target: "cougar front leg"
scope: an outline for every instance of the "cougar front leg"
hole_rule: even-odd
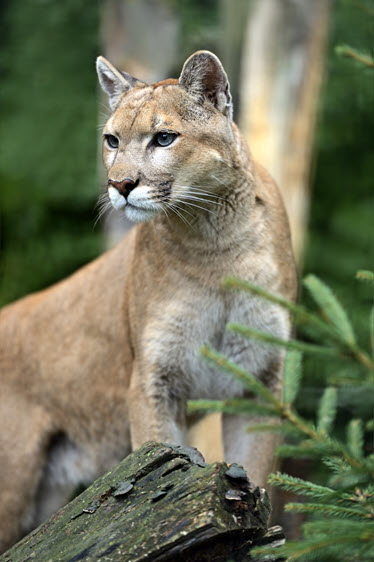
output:
[[[276,418],[270,418],[224,414],[223,419],[223,430],[224,452],[225,461],[229,463],[235,462],[243,465],[247,471],[249,479],[258,486],[265,486],[270,472],[275,469],[275,448],[279,442],[279,435],[271,432],[248,432],[247,427],[252,424],[264,423],[266,424],[279,423]],[[247,340],[244,345],[243,340],[230,332],[227,338],[227,347],[232,358],[246,370],[259,378],[275,396],[279,398],[282,392],[282,378],[284,358],[284,351],[260,344],[253,340]],[[244,324],[248,324],[259,330],[284,339],[289,338],[289,319],[287,313],[272,305],[264,305],[259,301],[253,301],[253,310],[257,315],[248,319],[239,317],[238,321]]]
[[[154,367],[150,370],[141,369],[138,365],[134,365],[129,392],[129,408],[130,418],[131,440],[133,450],[147,441],[163,442],[183,445],[187,444],[185,413],[185,402],[173,383],[176,379]]]
[[[230,464],[234,462],[243,465],[251,482],[260,487],[265,487],[269,473],[273,471],[275,466],[275,461],[274,450],[279,441],[279,436],[268,432],[252,433],[247,432],[247,428],[250,424],[263,423],[272,423],[272,420],[261,418],[254,418],[229,414],[223,414],[223,425],[224,457],[226,462]]]
[[[223,414],[223,430],[224,452],[225,461],[229,463],[235,462],[243,465],[247,472],[249,478],[254,484],[262,487],[266,487],[268,476],[275,468],[276,464],[275,459],[275,449],[279,442],[279,435],[268,431],[260,432],[250,432],[247,430],[248,426],[260,423],[269,424],[279,424],[279,419],[270,417],[269,418],[254,416],[243,416],[228,414]],[[270,368],[266,376],[262,377],[264,381],[267,378],[269,390],[277,397],[281,397],[281,379],[283,367],[283,362],[281,358],[273,364],[273,369]]]

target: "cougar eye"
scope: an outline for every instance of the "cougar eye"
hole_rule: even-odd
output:
[[[174,141],[177,136],[177,134],[173,133],[164,132],[160,132],[156,134],[155,139],[155,143],[160,146],[164,147],[168,146]]]
[[[105,135],[105,137],[106,141],[110,148],[114,148],[112,149],[118,148],[119,144],[119,142],[118,138],[113,135],[107,134],[109,135]]]

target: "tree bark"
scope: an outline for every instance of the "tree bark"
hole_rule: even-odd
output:
[[[254,0],[248,23],[244,53],[241,94],[241,128],[247,139],[254,156],[273,176],[280,187],[289,217],[295,255],[300,265],[303,250],[309,206],[310,193],[308,187],[312,164],[313,145],[318,99],[322,80],[324,56],[328,28],[329,0]]]
[[[82,560],[132,561],[159,560],[208,561],[251,560],[250,551],[253,546],[268,543],[276,545],[285,541],[280,527],[268,529],[267,525],[270,513],[270,505],[266,492],[250,484],[243,469],[237,465],[228,466],[224,463],[206,464],[198,451],[194,449],[162,444],[146,443],[104,476],[95,481],[89,488],[0,557],[0,562],[17,562],[29,560],[75,562]]]

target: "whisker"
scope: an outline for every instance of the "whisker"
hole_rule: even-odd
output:
[[[103,201],[99,201],[98,199],[94,205],[94,210],[95,210],[100,207],[102,206],[100,205],[104,202]]]
[[[220,157],[220,161],[222,161],[228,165],[230,167],[235,167],[235,163],[233,161],[229,160],[226,159],[221,156]]]
[[[211,175],[212,179],[213,178],[217,181],[223,185],[223,186],[228,188],[229,186],[219,178],[216,176],[212,174]]]
[[[187,185],[175,183],[174,182],[173,187],[180,187],[188,189],[200,189],[205,191],[209,193],[210,192],[212,192],[207,188],[206,184],[205,186],[201,185],[190,185],[192,184]]]
[[[162,189],[156,189],[151,192],[150,195],[153,198],[157,198],[160,196],[165,197],[169,196],[172,191],[177,193],[178,194],[195,196],[196,195],[203,195],[207,197],[210,197],[214,199],[218,198],[219,199],[226,200],[226,198],[220,196],[208,191],[198,190],[193,189],[189,186],[183,186],[179,184],[175,184],[173,187],[173,191],[170,187]]]
[[[114,211],[114,209],[111,204],[110,201],[102,201],[100,205],[100,208],[97,217],[94,222],[93,228],[95,228],[97,224],[103,217],[105,215],[110,211],[109,215],[108,216]]]
[[[105,201],[107,202],[102,202],[99,209],[99,214],[102,214],[107,210],[111,208],[111,204],[110,201]]]
[[[98,199],[95,204],[94,208],[101,207],[104,203],[108,203],[109,202],[107,193],[102,193],[98,198]]]
[[[178,207],[168,202],[167,205],[167,207],[171,209],[185,224],[193,229],[193,228],[190,222],[183,216],[181,212],[179,212]]]
[[[206,202],[220,206],[224,206],[224,204],[220,202],[211,200],[206,198],[198,197],[197,197],[193,195],[185,194],[176,192],[176,195],[182,195],[182,200],[190,200],[202,202]]]
[[[177,188],[181,188],[185,189],[193,194],[200,195],[204,195],[219,199],[226,201],[227,200],[226,198],[216,194],[214,192],[201,189],[196,189],[195,187],[191,186],[186,186],[178,184],[176,184],[173,186]]]
[[[185,208],[178,205],[177,204],[178,202],[182,202],[177,199],[173,199],[172,201],[169,200],[168,204],[171,205],[173,205],[175,207],[191,216],[193,218],[195,218],[195,216],[186,209]]]
[[[101,112],[107,119],[110,117],[111,113],[110,109],[106,103],[100,102],[99,104],[104,111],[103,113]]]
[[[192,203],[188,203],[186,202],[182,199],[173,199],[173,201],[176,201],[180,203],[185,203],[185,205],[190,206],[192,206],[200,209],[210,213],[212,214],[216,214],[214,212],[204,207],[202,207],[198,205]]]
[[[182,207],[179,205],[177,200],[173,200],[171,201],[169,200],[167,204],[171,209],[175,211],[179,211],[177,216],[180,216],[182,220],[185,219],[184,222],[188,225],[192,227],[192,223],[184,216],[184,213],[190,216],[192,220],[196,220],[196,219],[195,215],[194,215],[185,208],[185,206]]]
[[[197,195],[202,195],[211,197],[219,199],[224,199],[224,198],[218,195],[217,195],[213,192],[209,191],[205,191],[198,189],[192,189],[187,186],[180,186],[183,187],[183,192],[191,193],[192,195],[196,194]],[[178,187],[177,185],[177,189],[180,189],[179,185]]]
[[[166,208],[164,208],[166,207],[162,205],[160,206],[162,211],[163,211],[169,221],[169,217],[170,218]]]

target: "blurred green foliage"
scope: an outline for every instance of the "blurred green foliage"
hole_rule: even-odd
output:
[[[365,53],[372,54],[374,47],[374,1],[339,0],[332,14],[326,77],[321,115],[317,135],[317,145],[316,162],[305,269],[314,272],[332,286],[348,307],[354,306],[353,315],[360,324],[365,326],[367,321],[367,304],[373,295],[369,287],[363,293],[357,310],[357,301],[355,273],[359,269],[371,267],[374,262],[374,161],[373,153],[374,141],[374,75],[373,70],[337,54],[335,47],[343,42]],[[348,287],[347,279],[352,279]]]
[[[94,61],[98,52],[99,4],[88,0],[7,0],[1,4],[0,42],[2,53],[0,64],[2,83],[0,94],[0,213],[1,229],[0,304],[47,285],[65,276],[101,252],[100,227],[93,228],[95,216],[94,207],[98,191],[96,175],[97,149],[97,90]],[[345,43],[369,55],[373,47],[374,0],[336,0],[332,12],[326,78],[317,133],[315,167],[309,235],[304,270],[314,272],[332,286],[351,313],[360,338],[366,324],[371,290],[365,287],[355,296],[355,270],[371,267],[374,260],[373,229],[374,193],[373,189],[374,163],[372,152],[374,138],[374,80],[372,70],[337,54],[334,47]],[[222,57],[224,40],[219,0],[208,0],[202,3],[197,0],[167,0],[175,9],[180,21],[181,60],[203,44]]]
[[[10,0],[1,5],[1,54],[0,68],[2,86],[0,92],[0,218],[1,222],[0,305],[24,294],[48,285],[66,275],[98,254],[100,250],[99,228],[93,233],[93,210],[97,196],[96,164],[97,148],[97,90],[94,63],[98,48],[98,5],[90,0]]]
[[[331,286],[348,311],[355,326],[360,346],[369,347],[367,324],[373,299],[373,287],[361,285],[355,278],[356,270],[373,268],[374,258],[374,69],[343,56],[339,56],[336,47],[340,45],[348,45],[364,54],[372,55],[374,47],[374,0],[338,0],[334,5],[331,20],[325,84],[321,104],[316,143],[316,159],[304,270],[317,275]],[[303,407],[312,412],[315,408],[320,396],[319,387],[330,368],[328,361],[324,365],[312,358],[308,358],[305,369],[306,375]],[[370,399],[363,400],[362,389],[350,387],[346,393],[341,393],[341,404],[346,407],[347,416],[353,410],[356,414],[365,415],[362,408],[370,409]],[[301,295],[302,300],[308,302],[306,295]]]

